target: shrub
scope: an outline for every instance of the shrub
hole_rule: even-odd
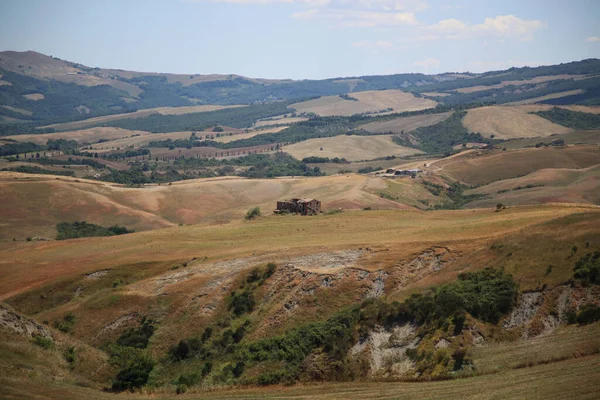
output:
[[[107,236],[121,235],[124,234],[133,233],[133,231],[121,226],[116,225],[108,227],[108,228],[82,221],[80,222],[77,221],[72,223],[64,222],[57,224],[56,227],[58,233],[56,239],[57,240],[61,240],[84,237]]]
[[[131,347],[120,346],[115,344],[109,344],[106,349],[110,356],[109,362],[120,369],[112,383],[112,390],[115,391],[133,390],[146,384],[150,373],[155,365],[153,359],[146,354],[144,350]]]
[[[584,285],[591,285],[600,284],[600,251],[596,251],[593,253],[588,253],[580,258],[576,263],[574,267],[574,278],[578,281]]]
[[[458,281],[440,286],[430,294],[414,294],[406,301],[410,314],[414,316],[418,323],[425,323],[438,324],[447,318],[465,310],[474,316],[487,322],[497,323],[500,317],[510,310],[514,304],[517,289],[511,275],[505,274],[502,270],[488,269],[481,271],[459,274]]]
[[[140,357],[118,372],[116,378],[112,384],[112,390],[115,391],[133,390],[141,387],[147,383],[150,373],[154,366],[154,362],[148,357]]]
[[[267,279],[275,272],[276,268],[276,264],[272,263],[268,263],[265,271],[263,275],[263,279],[265,280]]]
[[[206,342],[212,335],[213,331],[212,327],[208,326],[210,327],[206,327],[201,337],[201,341],[203,342]]]
[[[117,340],[117,344],[121,346],[132,347],[142,349],[146,348],[148,344],[150,338],[153,334],[155,330],[155,326],[153,325],[153,321],[144,317],[141,322],[140,326],[137,328],[131,328],[125,331]]]
[[[48,349],[52,348],[53,344],[54,344],[52,339],[51,338],[47,338],[40,335],[37,335],[32,338],[32,343],[38,346],[48,350]]]
[[[72,331],[75,323],[75,317],[73,314],[69,313],[64,316],[62,320],[55,321],[53,325],[54,327],[55,328],[64,333],[68,333]]]
[[[252,312],[254,308],[255,304],[255,300],[253,295],[250,290],[245,289],[240,291],[233,291],[228,299],[228,309],[233,311],[234,315],[238,317],[246,313]]]
[[[76,351],[74,347],[70,346],[63,354],[64,359],[68,362],[71,367],[73,367],[77,357],[76,356]]]
[[[576,322],[581,325],[588,324],[598,321],[600,321],[600,307],[593,304],[588,304],[583,306],[577,314],[576,318]]]
[[[251,220],[256,218],[260,216],[261,214],[260,208],[259,207],[255,207],[251,209],[246,213],[245,218],[247,220]]]
[[[195,372],[191,372],[193,373],[185,374],[181,374],[178,379],[177,382],[178,385],[182,385],[187,387],[193,386],[199,382],[201,378],[201,375]]]
[[[202,377],[206,377],[212,370],[212,362],[208,361],[204,363],[201,373]]]

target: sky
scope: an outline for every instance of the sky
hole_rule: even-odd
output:
[[[0,0],[0,50],[32,50],[89,66],[140,71],[194,74],[237,74],[250,77],[310,79],[417,72],[430,73],[498,70],[516,66],[538,66],[600,57],[600,0],[277,0]]]

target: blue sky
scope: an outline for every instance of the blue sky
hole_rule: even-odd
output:
[[[600,57],[600,0],[478,0],[170,0],[75,0],[0,0],[0,50],[33,50],[90,66],[153,72],[194,73],[234,73],[251,77],[303,79],[411,72],[484,71],[514,66],[551,64]]]

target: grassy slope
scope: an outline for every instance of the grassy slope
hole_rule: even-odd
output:
[[[560,139],[564,140],[567,145],[582,144],[600,144],[600,130],[579,130],[564,134],[554,135],[543,138],[535,137],[537,138],[526,138],[510,140],[502,143],[502,147],[509,149],[518,149],[526,147],[534,147],[536,144],[541,143],[549,144],[554,140]]]
[[[20,142],[31,142],[44,145],[50,139],[59,139],[76,140],[79,144],[86,143],[94,143],[101,139],[112,141],[109,143],[119,142],[119,139],[128,138],[134,135],[138,135],[145,136],[150,134],[148,132],[140,131],[135,131],[111,127],[98,127],[94,128],[46,134],[32,134],[9,136],[7,138],[16,140]]]
[[[417,154],[421,152],[415,149],[397,145],[391,139],[391,135],[368,136],[340,135],[335,137],[311,139],[284,147],[284,150],[297,159],[301,159],[311,156],[315,156],[333,158],[345,158],[350,161],[355,161],[368,160],[388,156],[403,156]]]
[[[418,128],[427,126],[434,125],[448,118],[452,112],[443,113],[426,115],[419,115],[411,117],[402,117],[387,121],[367,123],[359,126],[360,128],[370,132],[382,133],[389,132],[399,133],[403,131],[408,132]]]
[[[84,128],[91,125],[95,125],[119,120],[145,117],[153,114],[170,115],[180,115],[189,113],[193,113],[213,111],[235,107],[240,107],[242,105],[234,106],[201,105],[203,106],[162,107],[159,107],[141,110],[129,113],[117,114],[91,118],[85,120],[44,126],[44,128],[53,128],[58,131],[76,130]]]
[[[420,110],[433,107],[437,104],[431,100],[416,97],[411,94],[397,90],[385,90],[381,91],[369,91],[352,93],[351,96],[360,101],[345,100],[337,96],[327,96],[316,99],[298,103],[291,104],[290,107],[295,109],[299,112],[312,112],[322,116],[343,115],[350,115],[358,113],[371,112],[375,112],[389,108],[396,112]]]
[[[543,168],[586,168],[600,163],[600,149],[596,146],[574,146],[572,147],[550,148],[532,148],[514,151],[498,152],[476,151],[466,152],[455,157],[442,160],[434,164],[433,170],[457,180],[473,185],[483,185],[500,180],[522,176]]]
[[[289,197],[314,197],[323,201],[325,209],[341,207],[348,209],[358,209],[368,206],[380,208],[408,208],[400,204],[382,199],[362,189],[367,185],[371,188],[385,185],[381,179],[359,175],[322,177],[310,179],[298,178],[250,180],[239,178],[202,179],[178,182],[172,185],[152,186],[141,188],[128,188],[112,184],[71,179],[2,172],[0,176],[0,199],[5,206],[0,212],[3,228],[0,232],[0,239],[24,238],[30,236],[54,237],[56,223],[64,221],[84,220],[105,226],[116,224],[138,230],[154,229],[178,224],[221,223],[242,218],[250,206],[259,206],[267,214],[273,210],[278,199]]]
[[[488,209],[438,212],[390,211],[363,211],[311,218],[270,216],[254,222],[236,221],[218,226],[188,226],[144,232],[114,237],[77,239],[57,242],[6,243],[1,251],[3,279],[0,283],[0,298],[5,298],[24,291],[31,287],[48,283],[60,277],[69,277],[118,265],[127,265],[142,262],[165,262],[207,256],[214,260],[248,256],[254,254],[276,254],[281,251],[307,253],[332,249],[360,247],[366,245],[386,245],[407,246],[406,251],[414,251],[416,243],[420,248],[441,241],[466,241],[501,236],[532,224],[582,211],[575,207],[536,206],[511,209],[501,213],[495,213]]]
[[[568,133],[570,129],[551,122],[535,115],[528,114],[526,110],[518,107],[493,106],[470,109],[463,121],[464,126],[471,132],[478,132],[487,137],[494,135],[498,139],[508,139],[512,138],[545,136]]]
[[[592,167],[581,169],[541,169],[525,176],[496,182],[478,188],[467,193],[487,194],[486,198],[473,201],[467,206],[474,207],[490,207],[500,202],[506,205],[510,205],[553,202],[568,203],[579,203],[600,204],[600,191],[598,185],[600,178],[600,164]],[[525,185],[533,185],[538,187],[516,190],[511,189],[527,186]]]

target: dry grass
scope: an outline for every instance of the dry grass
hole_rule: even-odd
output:
[[[554,123],[536,115],[528,114],[529,109],[516,106],[512,107],[506,106],[488,106],[469,110],[463,120],[463,124],[469,131],[481,133],[484,136],[489,137],[493,135],[498,139],[505,139],[529,137],[545,137],[554,134],[561,134],[568,133],[570,129]]]
[[[561,106],[561,108],[565,108],[573,111],[580,112],[598,114],[600,114],[600,106],[592,106],[572,105],[568,105],[566,106]]]
[[[57,80],[63,82],[74,83],[85,86],[108,85],[127,92],[132,96],[136,97],[143,91],[138,87],[128,83],[88,73],[88,72],[78,68],[66,61],[50,57],[43,54],[32,51],[20,52],[6,51],[2,53],[0,65],[3,69],[39,78]]]
[[[59,131],[83,129],[88,126],[105,123],[117,120],[126,119],[146,117],[152,114],[173,115],[179,115],[189,113],[193,113],[213,111],[227,108],[242,107],[241,105],[226,106],[208,105],[201,105],[197,106],[165,107],[150,108],[129,113],[117,114],[91,118],[79,121],[48,125],[41,128],[53,128]]]
[[[227,259],[247,256],[299,252],[308,254],[336,249],[392,245],[412,250],[419,247],[450,241],[472,241],[499,237],[535,224],[579,212],[577,207],[536,206],[510,209],[498,214],[488,209],[434,212],[400,211],[358,211],[311,218],[271,216],[247,223],[242,218],[220,225],[185,226],[142,232],[116,237],[92,238],[53,242],[7,242],[0,252],[2,279],[0,283],[0,298],[5,299],[35,287],[61,279],[116,266],[144,262],[166,262],[205,256]],[[326,182],[322,181],[312,194],[319,198],[328,192],[336,192],[336,188],[322,185]],[[400,207],[395,203],[365,193],[360,196],[371,199],[373,205],[390,203],[392,207]],[[204,212],[201,206],[210,204],[197,195],[198,212]],[[147,202],[151,196],[135,196],[130,202],[136,202],[141,197]],[[253,192],[264,193],[265,187],[252,187]],[[158,207],[157,201],[145,207]],[[352,191],[346,191],[345,196],[353,196]],[[348,201],[344,197],[338,204]]]
[[[437,97],[446,97],[451,95],[451,93],[437,92],[429,92],[425,93],[421,93],[426,96]]]
[[[235,134],[231,136],[224,136],[218,137],[220,138],[215,137],[215,141],[223,143],[227,143],[233,141],[250,138],[258,135],[279,132],[287,128],[287,126],[279,126],[275,127],[263,129],[251,130],[248,132],[240,131]]]
[[[274,125],[287,125],[308,120],[308,118],[304,117],[286,117],[280,116],[279,118],[275,118],[264,120],[257,121],[254,127],[258,127]]]
[[[567,145],[583,145],[600,144],[600,130],[581,130],[579,131],[575,131],[560,135],[554,135],[550,137],[542,138],[526,138],[510,140],[502,143],[502,147],[509,149],[518,149],[528,147],[532,147],[541,142],[549,144],[554,140],[560,139],[564,140]]]
[[[546,95],[528,99],[514,102],[506,103],[506,105],[521,105],[532,104],[546,100],[554,99],[568,96],[575,95],[583,93],[583,89],[578,89],[574,90],[567,91],[554,93]]]
[[[421,115],[410,117],[404,117],[391,120],[390,121],[374,122],[359,126],[366,131],[379,133],[390,132],[399,133],[403,131],[405,132],[409,132],[418,128],[433,125],[445,120],[453,113],[449,112],[445,113],[426,115]]]
[[[486,198],[470,202],[469,207],[491,207],[500,202],[506,205],[512,205],[553,202],[563,203],[600,204],[600,164],[592,167],[581,169],[541,169],[522,177],[502,180],[473,190],[467,193],[487,194]],[[533,185],[538,187],[513,191],[513,188],[526,186]],[[497,192],[509,190],[507,192],[497,193]]]
[[[259,206],[267,213],[274,208],[276,200],[286,197],[315,197],[323,200],[325,208],[343,207],[347,209],[357,209],[369,206],[380,208],[402,208],[402,205],[384,200],[363,190],[366,185],[370,187],[386,187],[380,178],[356,175],[310,178],[249,180],[240,178],[205,179],[177,182],[172,185],[150,186],[143,188],[128,188],[113,184],[82,180],[77,183],[75,179],[64,177],[58,179],[54,177],[2,172],[0,176],[0,199],[5,206],[0,211],[0,238],[6,240],[17,238],[21,240],[28,236],[39,236],[51,238],[55,237],[55,226],[58,222],[82,220],[106,226],[114,224],[124,225],[135,230],[155,229],[179,224],[220,223],[241,219],[250,206]]]
[[[475,347],[469,355],[479,371],[488,373],[506,369],[513,369],[525,366],[541,364],[553,360],[567,359],[584,355],[600,354],[600,323],[581,327],[575,326],[567,326],[561,327],[550,335],[540,337],[525,341],[492,343],[481,347]]]
[[[102,139],[112,141],[118,141],[118,139],[129,138],[134,135],[138,135],[142,136],[151,135],[147,132],[141,131],[136,131],[119,128],[107,127],[98,127],[81,130],[60,132],[45,134],[30,134],[9,136],[8,138],[23,142],[31,142],[39,144],[46,144],[49,139],[61,139],[74,140],[81,144],[93,143]]]
[[[349,164],[329,163],[320,163],[308,164],[312,167],[318,167],[328,175],[337,174],[340,170],[354,172],[358,172],[359,169],[370,167],[378,170],[396,167],[400,165],[406,165],[408,164],[413,165],[415,161],[396,159],[388,160],[380,160],[357,162],[353,162]],[[422,166],[423,162],[422,160],[419,165]]]
[[[18,113],[22,114],[23,115],[30,116],[34,113],[31,111],[30,111],[19,108],[8,106],[4,105],[6,106],[0,106],[8,110]]]
[[[445,381],[418,383],[402,382],[352,382],[305,385],[282,387],[224,389],[211,391],[194,391],[184,395],[176,395],[173,388],[168,392],[136,394],[123,394],[118,398],[129,399],[238,399],[374,399],[506,399],[538,398],[549,399],[553,398],[570,399],[595,399],[600,391],[600,356],[590,356],[526,368],[506,371],[497,374],[478,376],[470,378]],[[58,398],[67,400],[84,398],[94,400],[113,399],[116,395],[63,383],[16,379],[2,377],[0,382],[4,394],[9,398]]]
[[[499,84],[487,86],[479,85],[481,86],[475,86],[457,89],[456,92],[463,93],[470,93],[487,90],[496,89],[511,85],[518,86],[530,84],[534,84],[547,82],[557,80],[562,80],[571,79],[578,80],[586,77],[586,75],[572,75],[564,74],[562,75],[540,76],[534,78],[523,80],[517,80],[503,81]]]
[[[562,148],[530,148],[512,151],[499,151],[491,152],[480,150],[473,150],[461,153],[455,157],[443,159],[434,163],[432,169],[438,173],[447,175],[454,179],[473,185],[485,185],[496,181],[523,176],[543,168],[586,168],[600,163],[600,149],[596,146],[573,146]]]
[[[31,94],[23,95],[26,99],[35,101],[39,100],[43,100],[45,97],[43,94],[39,93],[35,93]]]
[[[295,109],[299,112],[312,112],[322,116],[345,115],[352,115],[357,113],[376,112],[390,108],[395,112],[412,111],[435,107],[437,103],[434,101],[422,98],[418,98],[409,93],[397,90],[385,90],[381,91],[376,91],[354,92],[349,95],[359,100],[359,101],[346,100],[337,96],[327,96],[316,99],[290,105],[290,107]]]
[[[346,135],[340,135],[333,137],[311,139],[284,147],[284,150],[296,158],[300,159],[311,156],[315,156],[333,158],[345,158],[350,161],[355,161],[368,160],[388,156],[404,156],[422,153],[416,149],[400,146],[394,143],[391,135],[366,136]],[[343,168],[342,164],[339,168]]]

